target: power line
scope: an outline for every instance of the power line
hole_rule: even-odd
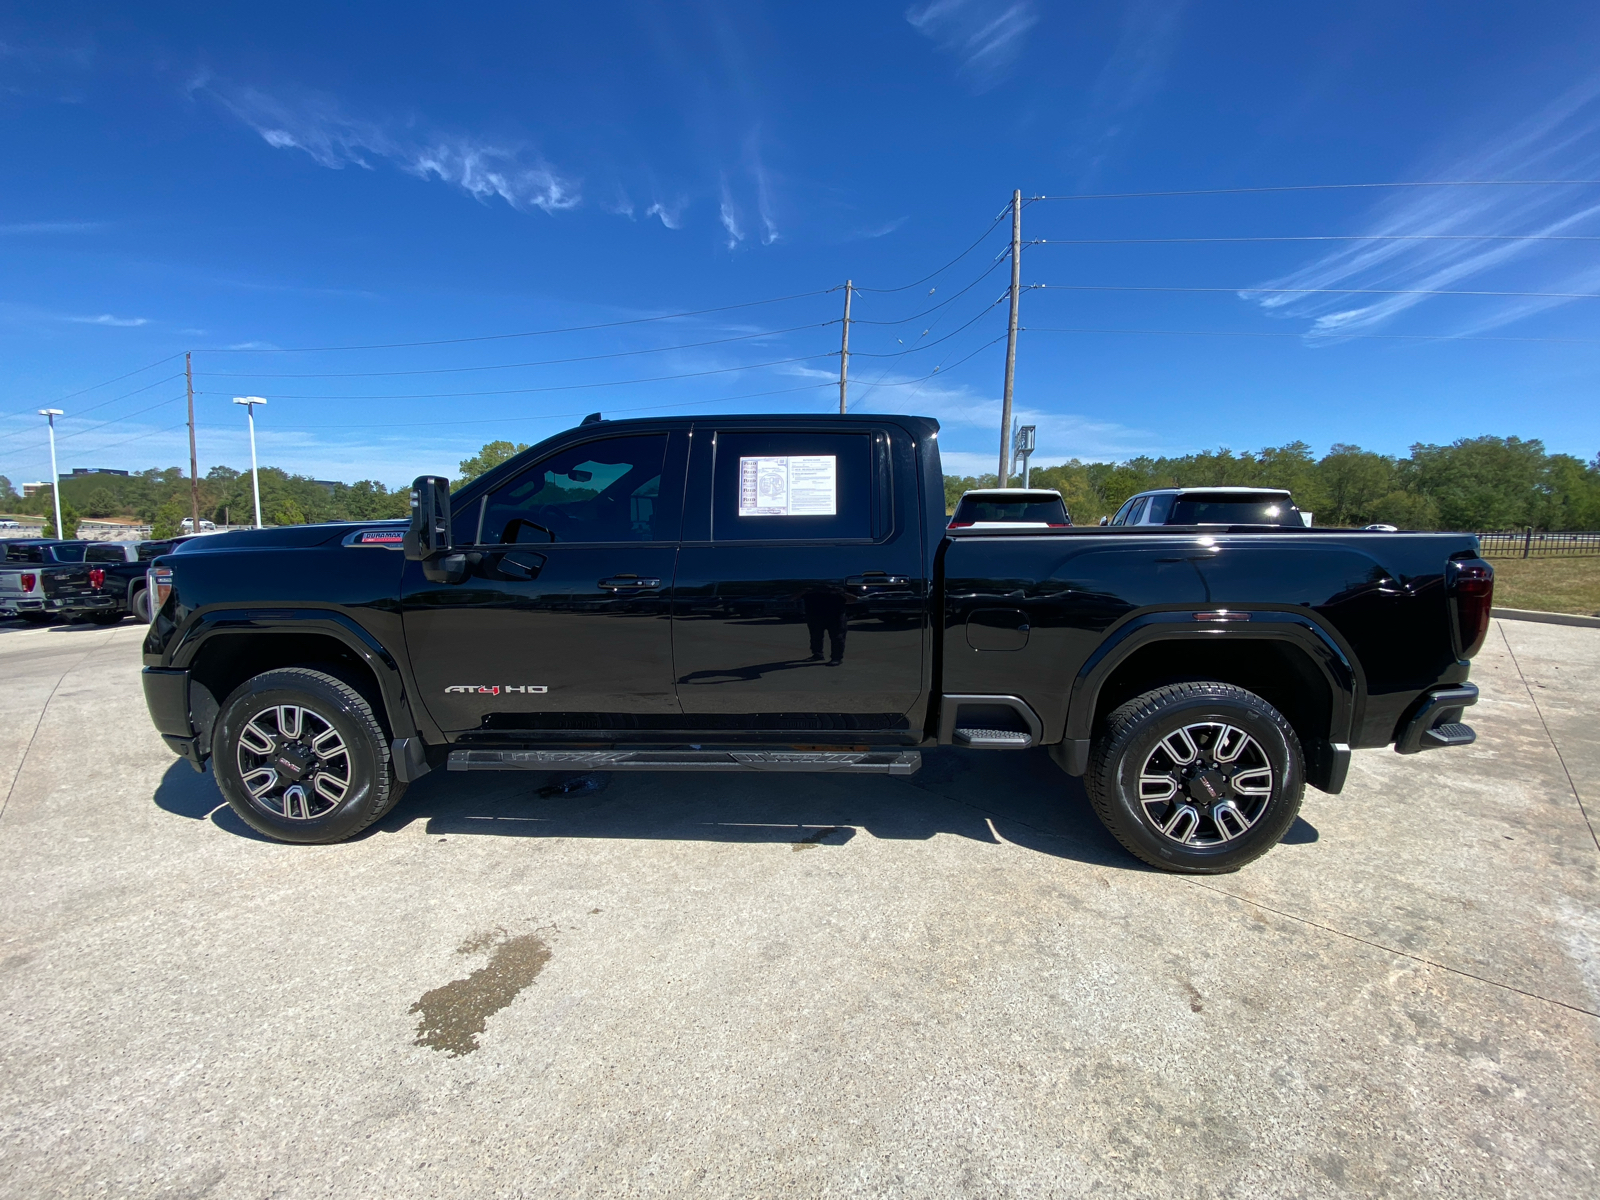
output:
[[[989,275],[1007,259],[1005,255],[996,258],[994,262],[970,283],[943,301],[919,313],[893,321],[852,318],[852,324],[887,326],[891,326],[909,323],[918,320],[942,309],[969,291]]]
[[[1319,191],[1445,187],[1544,186],[1600,186],[1600,179],[1577,179],[1573,180],[1472,180],[1383,182],[1265,186],[1089,194],[1038,195],[1029,198],[1029,202],[1179,197]]]
[[[1026,244],[1033,245],[1068,245],[1247,243],[1358,241],[1558,241],[1591,242],[1600,241],[1600,235],[1542,235],[1436,234],[1398,234],[1390,235],[1235,236],[1203,237],[1061,239],[1037,239]]]
[[[852,351],[852,356],[884,358],[897,358],[929,349],[956,336],[995,310],[1008,296],[1002,295],[966,323],[947,334],[933,341],[892,352],[878,352]]]
[[[71,415],[77,417],[97,410],[119,401],[152,389],[166,383],[183,377],[182,372],[160,379],[131,391],[98,403]],[[8,417],[29,415],[33,410],[23,410],[18,412],[4,415]],[[25,431],[12,431],[5,433],[0,433],[0,437],[13,437]]]
[[[697,310],[585,325],[492,335],[379,344],[307,347],[225,347],[200,350],[195,353],[304,353],[412,348],[494,341],[605,329],[705,315],[829,294],[838,288],[829,288],[808,292]]]
[[[1305,333],[1288,332],[1192,330],[1024,326],[1023,331],[1056,333],[1220,337],[1281,338],[1304,339]],[[1488,335],[1417,334],[1349,334],[1333,331],[1329,336],[1345,339],[1427,341],[1476,341],[1551,344],[1600,344],[1600,338],[1504,337]]]
[[[1224,293],[1238,295],[1275,294],[1296,295],[1398,295],[1465,296],[1511,298],[1600,299],[1600,293],[1569,293],[1513,291],[1428,289],[1312,288],[1273,288],[1256,286],[1226,287],[1137,286],[1123,285],[1062,285],[1032,284],[1032,288],[1068,291],[1095,291],[1211,293]]]
[[[361,378],[450,374],[480,371],[505,370],[594,361],[705,347],[822,328],[837,324],[837,319],[777,330],[770,330],[692,343],[539,361],[446,368],[358,372],[296,373],[222,372],[203,371],[195,374],[208,378],[283,379]]]
[[[48,403],[46,407],[53,406],[87,393],[131,377],[182,356],[179,352],[135,370],[58,398]],[[28,409],[0,415],[0,416],[10,416],[27,415],[34,410]],[[114,401],[107,401],[94,407],[99,407]],[[83,411],[94,411],[91,409]]]
[[[963,259],[981,244],[1009,214],[1009,208],[998,216],[979,238],[948,262],[933,272],[923,278],[908,284],[893,288],[855,288],[858,291],[882,294],[888,294],[907,290],[925,283],[941,274]]]
[[[803,356],[798,356],[765,362],[676,374],[623,380],[488,391],[414,394],[334,395],[326,394],[298,395],[269,393],[267,398],[282,400],[387,400],[488,397],[580,390],[702,377],[807,361],[835,356],[838,352],[826,352]]]
[[[490,418],[479,420],[394,423],[390,422],[373,422],[343,425],[272,427],[276,432],[302,432],[329,429],[410,428],[522,423],[570,418],[585,415],[580,411],[566,413],[542,414],[538,416],[511,418]],[[838,381],[830,379],[795,387],[721,397],[705,400],[681,401],[608,410],[612,412],[654,411],[665,408],[686,407],[836,387]]]

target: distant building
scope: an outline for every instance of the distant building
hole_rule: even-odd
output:
[[[76,468],[70,473],[74,476],[99,475],[111,475],[127,477],[130,471],[104,468]]]
[[[41,488],[49,486],[47,482],[43,481],[37,481],[35,482],[26,482],[21,485],[22,491],[22,496],[25,498],[30,497]]]

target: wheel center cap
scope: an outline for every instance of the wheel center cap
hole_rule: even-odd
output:
[[[272,754],[271,761],[281,774],[292,781],[298,780],[309,770],[313,757],[309,748],[298,743],[291,743],[281,746]]]
[[[1214,804],[1226,798],[1228,791],[1228,785],[1225,776],[1217,769],[1211,768],[1196,772],[1189,780],[1186,789],[1189,796],[1195,802],[1206,805]]]

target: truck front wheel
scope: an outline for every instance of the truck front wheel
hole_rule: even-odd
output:
[[[1298,813],[1304,791],[1304,765],[1298,737],[1283,716],[1262,698],[1239,687],[1214,681],[1167,685],[1134,698],[1112,712],[1094,746],[1084,783],[1098,817],[1129,851],[1150,865],[1169,871],[1206,874],[1232,872],[1264,854],[1283,837]]]
[[[297,843],[331,843],[350,837],[380,818],[395,804],[406,786],[395,779],[385,736],[369,704],[354,688],[327,674],[303,667],[268,671],[245,682],[228,698],[214,726],[212,764],[219,788],[232,809],[253,829],[276,840]]]

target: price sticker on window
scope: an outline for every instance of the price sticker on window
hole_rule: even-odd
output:
[[[837,512],[837,456],[800,456],[740,457],[740,490],[738,515],[742,517],[765,516],[834,516]]]

